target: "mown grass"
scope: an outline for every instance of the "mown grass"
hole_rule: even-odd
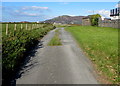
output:
[[[80,46],[84,51],[90,58],[96,66],[98,71],[100,72],[98,73],[103,73],[100,75],[104,76],[105,77],[103,78],[108,77],[105,79],[111,83],[119,83],[120,79],[118,76],[118,71],[119,73],[118,66],[118,29],[112,28],[99,27],[85,26],[76,26],[72,27],[67,27],[66,30],[70,32],[76,40]]]
[[[59,36],[60,32],[59,34],[59,30],[58,28],[55,32],[55,34],[48,44],[50,46],[58,46],[62,45],[61,40]]]

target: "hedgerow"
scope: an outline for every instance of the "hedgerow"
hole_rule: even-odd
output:
[[[39,39],[43,37],[43,36],[47,34],[47,32],[55,28],[55,27],[50,24],[45,25],[43,28],[38,28],[31,30],[27,30],[23,29],[16,32],[15,32],[14,36],[3,36],[2,39],[2,66],[3,74],[3,78],[7,78],[5,77],[8,76],[13,75],[8,73],[14,73],[17,68],[19,68],[19,67],[22,62],[24,58],[24,54],[32,47],[37,43]]]

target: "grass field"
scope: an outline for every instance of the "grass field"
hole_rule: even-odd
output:
[[[67,27],[66,30],[70,32],[76,40],[80,46],[86,54],[87,55],[88,55],[94,64],[97,70],[101,76],[103,76],[104,81],[108,80],[107,81],[107,83],[118,83],[118,81],[120,78],[118,78],[118,29],[112,28],[99,27],[85,26],[74,26],[72,27]]]
[[[55,34],[53,38],[52,38],[48,44],[50,46],[58,46],[62,45],[61,40],[59,37],[59,33],[60,35],[59,30],[58,28],[55,32]]]

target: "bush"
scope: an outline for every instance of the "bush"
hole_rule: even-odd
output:
[[[94,26],[98,26],[99,17],[100,18],[102,17],[98,14],[94,14],[96,15],[91,15],[90,17],[91,25]]]

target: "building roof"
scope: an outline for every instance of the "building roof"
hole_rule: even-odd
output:
[[[89,19],[91,17],[89,16],[85,16],[87,17],[83,17],[83,19]]]
[[[104,20],[111,20],[111,18],[104,18]]]

